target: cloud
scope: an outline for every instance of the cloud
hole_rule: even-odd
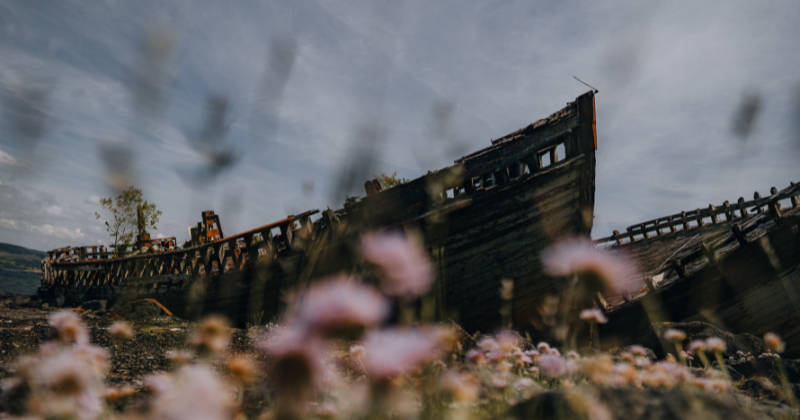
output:
[[[29,163],[17,159],[13,156],[7,153],[0,149],[0,170],[3,170],[13,172],[27,171],[30,167]]]
[[[83,240],[87,238],[86,234],[82,233],[80,228],[69,229],[71,228],[54,226],[50,224],[34,225],[28,223],[24,221],[18,221],[2,218],[0,218],[0,226],[7,229],[44,235],[48,237],[69,240]]]
[[[16,221],[8,219],[2,218],[0,218],[0,226],[1,226],[8,229],[18,230],[20,225],[20,223]]]
[[[0,229],[15,223],[31,244],[55,244],[59,234],[94,242],[96,200],[108,192],[108,175],[116,175],[114,184],[134,183],[162,210],[161,227],[183,227],[195,222],[200,211],[229,202],[228,191],[240,193],[241,207],[222,215],[227,226],[245,230],[308,208],[340,208],[344,195],[330,197],[354,148],[359,126],[380,126],[383,141],[374,151],[373,169],[412,178],[446,165],[466,153],[488,146],[489,141],[545,117],[588,89],[571,78],[574,75],[599,88],[595,237],[655,217],[746,196],[794,181],[797,154],[788,144],[797,140],[794,86],[800,85],[800,55],[795,53],[798,36],[792,25],[800,19],[800,4],[786,1],[769,8],[745,2],[670,2],[651,7],[622,2],[567,1],[544,5],[521,1],[495,3],[409,0],[388,6],[363,0],[302,2],[285,5],[274,2],[227,3],[215,0],[202,0],[203,16],[192,13],[196,2],[143,0],[134,6],[121,1],[100,5],[52,3],[46,12],[31,2],[0,2],[0,15],[8,17],[8,26],[27,29],[6,34],[0,42],[0,90],[24,86],[27,74],[52,74],[52,91],[15,96],[34,108],[31,121],[17,118],[20,108],[5,107],[0,120],[0,171],[29,173],[25,186],[5,177],[0,189]],[[196,190],[185,188],[177,169],[208,166],[207,157],[187,142],[184,133],[202,130],[207,96],[229,97],[225,115],[225,140],[212,157],[242,157]],[[745,92],[760,92],[760,110],[745,142],[737,140],[731,126]],[[22,132],[37,138],[35,154],[8,140]],[[124,160],[109,159],[101,152],[107,144],[125,144]],[[177,30],[166,35],[142,28],[162,28],[165,22]],[[313,182],[313,192],[303,191],[301,180]],[[177,228],[166,235],[187,235]],[[356,187],[348,194],[364,194]]]
[[[59,238],[75,240],[82,240],[86,238],[86,234],[82,233],[80,228],[71,229],[62,227],[56,227],[49,224],[39,225],[40,226],[32,225],[28,226],[29,231],[38,233],[49,236],[53,236]]]
[[[87,220],[95,219],[90,213],[82,211],[67,204],[58,202],[54,196],[31,187],[22,187],[8,183],[0,185],[0,231],[2,231],[3,242],[10,242],[37,249],[63,246],[65,241],[73,241],[73,245],[79,245],[86,242],[98,242],[97,236],[87,235],[84,226]]]

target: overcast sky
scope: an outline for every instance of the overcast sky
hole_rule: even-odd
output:
[[[345,194],[360,195],[365,177],[382,171],[413,179],[553,112],[589,89],[572,78],[574,75],[601,90],[596,98],[598,139],[594,237],[649,219],[722,202],[800,182],[800,3],[793,1],[640,2],[606,1],[335,1],[331,0],[263,1],[0,1],[0,241],[40,249],[109,242],[93,212],[102,210],[96,200],[114,194],[114,188],[131,182],[164,212],[156,232],[184,240],[204,209],[220,212],[223,230],[230,235],[312,208],[340,208]],[[357,188],[342,190],[340,180],[346,167],[356,166]]]

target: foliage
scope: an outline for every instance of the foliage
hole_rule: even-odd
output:
[[[411,180],[400,177],[397,177],[397,172],[392,173],[391,175],[388,175],[384,172],[379,173],[381,174],[374,176],[379,182],[383,188],[383,189],[387,189],[410,181]]]
[[[144,198],[141,190],[131,186],[120,194],[114,199],[110,198],[100,199],[100,203],[104,209],[110,213],[110,219],[105,221],[106,230],[114,241],[115,252],[117,256],[123,255],[132,244],[138,231],[139,223],[137,211],[141,206],[143,228],[157,230],[156,224],[162,212],[156,208],[156,204],[148,203]],[[95,213],[96,219],[101,218],[100,214]]]

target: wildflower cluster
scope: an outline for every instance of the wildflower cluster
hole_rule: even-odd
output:
[[[104,400],[108,391],[105,386],[104,380],[108,367],[108,351],[89,343],[89,334],[78,315],[71,311],[60,311],[52,314],[49,319],[52,340],[40,346],[35,354],[21,358],[18,362],[16,377],[3,384],[4,392],[12,393],[19,391],[20,398],[24,399],[27,412],[32,415],[48,418],[75,418],[81,420],[96,419],[105,408]],[[115,389],[116,395],[121,392]]]
[[[513,335],[507,331],[493,338],[482,339],[466,356],[477,376],[483,378],[488,387],[503,389],[513,384],[526,383],[529,390],[541,390],[560,385],[568,388],[583,383],[589,383],[617,388],[631,386],[669,389],[680,386],[699,388],[708,391],[725,392],[732,388],[722,371],[710,370],[698,377],[687,367],[679,363],[671,356],[662,361],[654,362],[649,359],[647,350],[639,346],[632,346],[618,356],[617,360],[609,355],[603,354],[591,357],[581,357],[576,351],[569,351],[564,357],[558,349],[543,342],[538,344],[535,349],[525,350],[510,339]]]
[[[652,351],[633,345],[615,356],[592,349],[594,356],[584,357],[573,349],[558,348],[543,341],[535,345],[509,329],[478,339],[470,349],[463,349],[471,340],[451,326],[402,321],[396,326],[385,325],[396,305],[407,305],[427,292],[432,283],[431,264],[413,236],[394,233],[366,236],[359,248],[366,260],[375,266],[379,281],[375,286],[352,277],[335,276],[313,283],[293,298],[283,319],[266,325],[251,354],[231,354],[230,327],[225,319],[211,316],[199,322],[189,340],[194,350],[171,350],[165,355],[172,364],[171,372],[152,372],[142,381],[150,396],[139,404],[134,417],[164,419],[187,418],[207,419],[262,418],[266,419],[419,417],[426,418],[469,418],[464,409],[498,403],[505,409],[556,387],[564,388],[565,399],[582,413],[593,413],[595,419],[611,418],[609,411],[591,391],[597,386],[616,388],[687,388],[713,392],[729,392],[732,386],[722,356],[727,349],[726,341],[714,337],[690,342],[685,352],[682,346],[687,337],[683,330],[669,329],[663,337],[676,345],[676,355],[657,362],[651,358]],[[41,346],[36,354],[20,359],[16,377],[4,384],[3,392],[22,396],[28,414],[42,418],[71,418],[87,420],[113,417],[112,409],[139,391],[129,386],[109,389],[103,381],[108,370],[108,352],[89,343],[90,335],[75,312],[63,311],[50,316],[51,341]],[[578,272],[600,278],[624,275],[614,263],[608,263],[588,248],[570,251],[566,248],[552,250],[547,263],[552,273]],[[609,322],[602,309],[581,309],[578,322],[587,322],[597,335],[597,325]],[[115,322],[107,331],[119,340],[135,338],[135,331],[128,323]],[[775,357],[785,346],[777,335],[764,336],[769,350],[760,357]],[[561,304],[558,300],[548,300],[542,319],[547,326]],[[245,413],[245,394],[265,398],[250,412]],[[267,375],[261,375],[260,362],[266,358],[270,365]],[[705,370],[690,367],[695,356],[702,360]],[[512,283],[504,283],[505,297],[512,298]],[[738,352],[739,360],[754,360],[752,354]],[[714,356],[720,369],[712,368],[707,356]],[[487,417],[498,418],[506,416],[502,409]]]
[[[430,261],[413,235],[401,235],[397,233],[384,233],[364,236],[360,250],[365,259],[376,266],[381,282],[377,288],[353,278],[338,276],[316,282],[295,299],[284,324],[267,326],[268,334],[258,347],[274,359],[274,379],[278,396],[270,414],[279,417],[301,417],[311,413],[328,416],[345,414],[359,416],[371,413],[400,413],[414,407],[419,395],[410,384],[419,379],[423,372],[439,372],[447,367],[441,358],[458,348],[457,341],[451,328],[439,326],[414,326],[380,327],[389,315],[391,304],[389,297],[397,297],[401,302],[418,297],[428,291],[433,280]],[[355,339],[361,342],[350,347],[345,361],[335,357],[337,340]],[[353,373],[357,374],[356,382],[348,382],[348,376]],[[343,369],[341,365],[348,362],[350,369]]]

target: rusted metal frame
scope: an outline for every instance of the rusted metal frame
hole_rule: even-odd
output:
[[[243,237],[248,234],[271,228],[277,227],[291,223],[300,218],[310,216],[319,212],[319,210],[310,210],[296,215],[292,215],[280,221],[254,229],[240,233],[236,235],[213,242],[190,248],[165,252],[156,254],[160,256],[166,256],[182,254],[189,252],[193,249],[204,246],[210,245],[229,240]],[[71,261],[62,261],[58,264],[69,264],[78,263],[79,248],[66,247],[48,251],[56,255],[63,250],[65,260],[67,256],[66,253],[69,252]],[[151,259],[154,254],[147,254],[114,259],[110,259],[111,261],[116,260],[138,261]],[[138,262],[130,274],[133,276],[139,276],[143,274],[144,270]]]

